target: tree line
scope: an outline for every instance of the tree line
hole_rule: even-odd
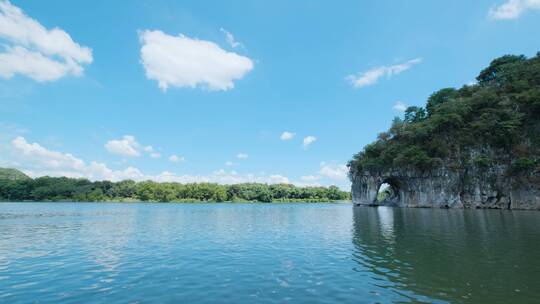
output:
[[[61,177],[17,178],[4,178],[0,177],[0,201],[74,201],[78,202],[117,201],[185,202],[318,202],[350,200],[350,193],[342,190],[335,186],[325,187],[299,187],[289,184],[273,184],[249,183],[229,185],[224,185],[212,183],[194,183],[184,184],[169,182],[160,183],[151,181],[136,182],[131,180],[126,180],[118,182],[104,181],[90,181],[86,179]]]

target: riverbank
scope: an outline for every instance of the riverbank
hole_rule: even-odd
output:
[[[105,204],[120,203],[124,203],[128,204],[133,203],[165,204],[255,204],[259,203],[268,204],[280,204],[295,203],[302,204],[306,203],[311,204],[324,203],[347,204],[352,204],[352,200],[299,200],[301,199],[293,200],[275,200],[270,202],[254,201],[241,200],[235,201],[206,201],[186,200],[166,201],[168,202],[158,201],[143,201],[132,199],[126,199],[124,200],[114,200],[92,201],[84,201],[62,200],[54,200],[32,201],[34,200],[17,201],[1,200],[0,204],[5,203],[83,203],[101,203]]]

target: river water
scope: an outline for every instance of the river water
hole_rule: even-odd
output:
[[[540,303],[540,212],[523,211],[366,208],[354,208],[349,204],[235,204],[83,203],[0,203],[0,303],[284,303],[390,303],[394,302],[461,303]]]

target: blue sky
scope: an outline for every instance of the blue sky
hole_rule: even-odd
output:
[[[442,87],[459,87],[473,81],[480,70],[494,58],[506,54],[535,55],[540,49],[540,0],[414,1],[175,1],[153,0],[149,1],[0,1],[0,166],[16,167],[32,175],[63,175],[115,180],[124,178],[187,181],[245,182],[289,182],[301,185],[334,184],[348,188],[345,163],[386,128],[404,105],[424,105],[429,94]]]

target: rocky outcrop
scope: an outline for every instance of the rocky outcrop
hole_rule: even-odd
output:
[[[519,209],[540,210],[540,179],[537,173],[518,177],[509,175],[506,166],[497,166],[487,169],[480,169],[473,166],[463,169],[452,169],[444,166],[438,169],[429,171],[422,171],[415,169],[399,169],[380,172],[362,172],[351,176],[352,184],[352,194],[353,202],[357,205],[384,205],[402,207],[468,208]],[[392,195],[382,201],[377,201],[377,194],[381,186],[386,183],[390,185]]]

